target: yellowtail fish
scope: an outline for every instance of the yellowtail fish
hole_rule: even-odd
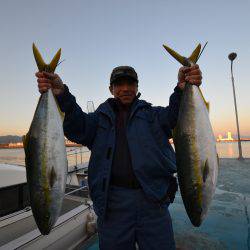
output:
[[[49,234],[60,213],[65,190],[67,169],[67,159],[63,128],[63,121],[62,116],[51,89],[41,95],[28,133],[23,139],[24,143],[27,180],[30,196],[30,200],[33,214],[37,225],[40,231],[44,235]],[[54,72],[60,58],[61,50],[58,51],[50,64],[45,64],[36,46],[33,43],[33,52],[39,71],[46,71],[52,73]]]
[[[219,163],[216,148],[216,143],[208,113],[208,104],[205,100],[199,87],[187,83],[183,91],[179,112],[177,124],[173,134],[176,153],[176,157],[178,180],[183,201],[186,211],[191,221],[194,226],[200,226],[206,215],[214,194],[217,182],[218,168]],[[199,44],[189,58],[183,57],[167,46],[163,45],[166,50],[178,61],[183,65],[189,67],[196,63],[200,54],[201,45]]]

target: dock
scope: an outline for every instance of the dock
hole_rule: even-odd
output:
[[[179,192],[177,193],[175,201],[169,208],[172,218],[176,244],[178,250],[185,250],[216,249],[220,250],[227,249],[233,249],[250,250],[250,165],[250,158],[240,161],[236,159],[220,159],[220,165],[216,192],[207,216],[201,226],[197,228],[192,225],[185,211],[183,203]]]

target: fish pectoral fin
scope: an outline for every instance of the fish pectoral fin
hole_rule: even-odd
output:
[[[49,65],[50,72],[53,73],[55,70],[57,66],[61,56],[61,49],[59,49],[56,54],[52,60]]]
[[[209,168],[208,159],[206,159],[205,163],[202,169],[202,174],[203,182],[205,183],[209,173]]]
[[[201,48],[201,44],[199,43],[188,59],[195,64],[197,62],[200,52]]]
[[[49,184],[51,188],[52,188],[56,180],[57,175],[56,174],[55,169],[54,171],[54,167],[53,165],[49,174]]]
[[[33,52],[37,66],[39,70],[40,71],[44,71],[46,67],[47,66],[42,57],[39,51],[35,45],[34,42],[32,48],[33,48]]]
[[[163,45],[163,46],[171,56],[172,56],[179,62],[184,66],[190,66],[186,58],[182,56],[172,49],[166,45]]]
[[[57,99],[55,98],[56,103],[59,113],[61,117],[62,121],[64,121],[65,115],[65,113],[60,109]]]

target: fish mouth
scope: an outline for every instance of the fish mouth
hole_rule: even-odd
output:
[[[196,216],[191,218],[190,216],[190,220],[193,225],[193,226],[198,227],[200,226],[203,220],[201,216],[197,216],[196,214]]]
[[[204,219],[206,216],[206,210],[201,209],[203,208],[198,207],[189,214],[188,215],[192,224],[196,227],[199,227],[202,223]]]

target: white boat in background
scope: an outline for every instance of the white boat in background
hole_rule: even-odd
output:
[[[26,178],[26,168],[22,166],[4,164],[0,164],[0,250],[17,249],[75,249],[79,245],[84,246],[85,241],[96,234],[96,217],[93,211],[91,201],[88,196],[87,177],[87,172],[88,162],[69,168],[65,195],[60,215],[50,234],[45,236],[41,234],[36,225],[29,202],[28,188]]]
[[[26,177],[26,170],[23,166],[6,164],[0,164],[0,174],[1,172],[0,179],[0,188],[13,185],[25,183],[27,182]]]

